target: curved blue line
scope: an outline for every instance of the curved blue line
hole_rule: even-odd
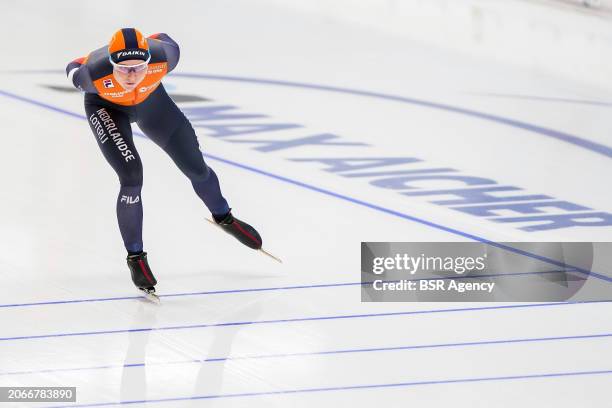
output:
[[[376,92],[339,87],[290,81],[277,80],[220,75],[192,73],[173,73],[169,77],[216,80],[288,87],[330,92],[374,98],[431,108],[464,115],[521,129],[559,140],[591,151],[612,158],[612,147],[597,143],[578,136],[548,128],[513,119],[464,108],[418,99]],[[23,71],[3,71],[9,73],[23,74],[38,73],[64,73],[60,70],[25,70]]]
[[[39,374],[62,372],[71,372],[125,368],[160,366],[191,364],[200,364],[244,360],[275,359],[309,357],[323,357],[332,355],[361,353],[384,352],[419,350],[468,347],[495,345],[501,345],[555,341],[579,340],[603,339],[612,337],[612,333],[598,334],[532,338],[523,338],[447,343],[426,344],[348,349],[325,350],[321,351],[302,352],[233,356],[199,359],[191,359],[156,362],[145,362],[82,367],[47,369],[5,372],[0,372],[0,376],[9,376]]]
[[[263,79],[194,73],[173,73],[172,76],[196,79],[205,79],[249,83],[289,87],[347,94],[380,99],[431,108],[464,115],[505,125],[536,133],[562,141],[603,155],[612,158],[612,148],[571,134],[513,119],[445,104],[388,94],[331,86],[288,81]]]
[[[283,291],[299,289],[323,288],[349,286],[361,286],[372,282],[347,282],[345,283],[338,283],[316,284],[288,286],[253,288],[218,290],[177,293],[163,294],[157,295],[161,298],[210,295],[242,293],[276,291]],[[0,304],[0,308],[11,308],[35,306],[43,306],[64,304],[113,301],[142,299],[141,295],[125,296],[118,297],[96,298],[61,300],[23,303]],[[542,273],[548,273],[546,271]]]
[[[250,397],[257,396],[267,396],[324,392],[357,390],[387,388],[410,387],[431,385],[452,384],[460,384],[480,382],[502,381],[532,379],[551,378],[592,375],[608,375],[612,374],[612,370],[596,370],[592,371],[566,372],[531,374],[516,375],[510,376],[484,377],[461,378],[432,380],[428,380],[394,383],[365,384],[344,386],[278,390],[270,391],[261,391],[237,393],[218,394],[174,397],[155,399],[132,400],[113,402],[106,402],[82,404],[74,405],[52,406],[53,408],[88,407],[117,406],[117,405],[136,404],[157,403],[177,401]]]
[[[532,95],[511,94],[495,93],[473,93],[469,92],[468,95],[474,96],[498,98],[513,99],[546,102],[550,102],[574,104],[578,104],[587,105],[608,107],[612,106],[612,102],[605,102],[592,100],[578,99],[567,98],[551,97]]]
[[[111,334],[119,334],[141,332],[150,332],[201,329],[220,327],[260,325],[320,321],[341,320],[386,317],[454,313],[500,310],[550,307],[576,305],[607,303],[612,302],[607,300],[598,300],[594,301],[562,302],[518,304],[495,306],[472,307],[422,310],[393,312],[358,314],[323,316],[312,316],[293,318],[227,322],[169,326],[106,330],[81,332],[55,333],[7,337],[0,337],[0,342],[69,337],[92,336]]]

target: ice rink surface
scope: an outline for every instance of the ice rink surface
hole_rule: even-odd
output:
[[[2,2],[4,42],[0,81],[1,174],[0,249],[0,386],[76,386],[79,406],[264,407],[604,407],[612,404],[608,390],[612,380],[612,303],[361,303],[360,298],[360,241],[612,241],[612,227],[601,225],[612,198],[608,176],[612,168],[611,93],[599,88],[414,42],[366,27],[303,13],[270,1],[190,2]],[[84,117],[81,94],[71,91],[63,70],[67,62],[105,44],[116,29],[134,25],[146,35],[165,31],[181,45],[181,62],[163,83],[192,122],[208,164],[218,173],[224,193],[236,215],[259,228],[265,247],[285,260],[282,265],[245,248],[207,223],[208,213],[186,179],[161,150],[135,129],[135,142],[144,164],[144,241],[162,300],[161,307],[142,301],[131,284],[115,216],[118,180],[100,153]],[[549,221],[517,220],[528,215],[505,209],[484,217],[442,202],[451,198],[417,193],[457,188],[464,184],[514,186],[501,195],[545,195],[564,206],[547,208],[540,214],[592,214],[591,225],[542,229]],[[329,159],[388,158],[414,158],[410,163],[364,168],[360,173],[436,169],[457,178],[412,180],[402,189],[384,177],[339,171]],[[46,406],[42,404],[0,404],[8,406]]]

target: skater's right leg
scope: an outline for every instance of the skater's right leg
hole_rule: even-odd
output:
[[[85,100],[85,109],[90,126],[96,138],[98,145],[107,161],[117,174],[120,184],[120,189],[116,204],[116,210],[119,227],[125,247],[128,252],[127,263],[130,270],[133,283],[149,295],[155,292],[154,287],[157,282],[148,264],[147,253],[143,251],[142,233],[143,215],[141,192],[143,181],[143,174],[142,163],[135,147],[128,113],[104,104],[98,103],[93,97]]]
[[[141,161],[133,141],[130,119],[127,113],[104,104],[97,104],[86,99],[85,108],[89,124],[96,138],[98,145],[107,161],[117,174],[120,184],[120,188],[116,204],[116,210],[119,227],[125,247],[129,254],[137,254],[143,252],[142,229],[143,211],[141,193],[143,178],[143,171]]]

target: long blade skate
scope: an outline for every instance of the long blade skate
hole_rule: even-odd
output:
[[[141,293],[142,293],[144,298],[149,301],[160,306],[161,302],[160,298],[156,294],[154,289],[148,288],[138,288]]]
[[[280,263],[283,263],[282,260],[269,252],[262,248],[260,248],[257,250],[269,257]],[[208,218],[206,218],[207,221],[217,227],[221,229],[222,229],[215,221]]]

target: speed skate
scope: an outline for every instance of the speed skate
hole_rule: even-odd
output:
[[[257,250],[271,258],[280,263],[282,263],[282,260],[276,256],[267,251],[261,247],[261,243],[259,246],[254,246],[256,247],[247,244],[247,246],[249,246],[252,248]],[[220,229],[224,229],[221,225],[214,221],[208,218],[207,217],[207,221],[212,224],[220,228]]]

